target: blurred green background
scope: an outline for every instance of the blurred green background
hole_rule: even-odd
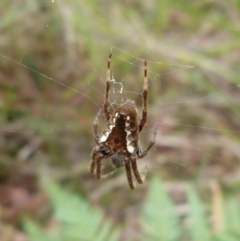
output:
[[[155,0],[142,1],[42,0],[7,1],[1,0],[0,5],[0,208],[0,239],[4,241],[49,240],[132,240],[162,240],[166,241],[185,240],[240,240],[240,214],[239,193],[240,183],[239,152],[240,130],[239,86],[240,54],[240,1],[209,0],[179,1]],[[103,102],[105,76],[108,54],[112,52],[112,76],[116,81],[110,94],[112,110],[122,101],[133,99],[141,111],[141,94],[143,79],[143,59],[148,60],[149,78],[149,102],[148,123],[140,137],[143,148],[147,146],[153,135],[154,126],[158,124],[159,130],[155,146],[144,160],[139,160],[140,171],[148,166],[146,182],[133,191],[129,189],[124,170],[120,169],[111,177],[98,181],[89,172],[90,155],[94,145],[92,123]],[[105,172],[111,171],[112,167],[106,164]],[[104,127],[105,121],[103,117],[100,126]]]

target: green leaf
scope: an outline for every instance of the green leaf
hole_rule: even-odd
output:
[[[202,241],[202,240],[206,241],[210,241],[211,239],[210,229],[204,207],[195,190],[193,186],[189,185],[187,189],[187,195],[189,210],[189,215],[191,224],[190,229],[190,235],[192,239],[190,240],[195,241]]]
[[[152,180],[148,194],[143,208],[142,215],[141,220],[142,218],[142,227],[144,234],[143,240],[147,240],[149,241],[153,240],[160,241],[175,241],[180,239],[181,234],[181,230],[179,224],[179,219],[176,213],[175,206],[173,202],[166,192],[165,188],[158,178]]]
[[[239,202],[233,199],[230,199],[226,204],[226,229],[232,232],[234,232],[240,235],[240,209]]]
[[[59,237],[55,237],[51,236],[48,234],[44,233],[38,225],[31,221],[27,219],[24,222],[24,228],[26,231],[29,237],[29,240],[34,241],[58,241],[60,240]]]
[[[50,198],[54,209],[54,213],[56,218],[61,222],[62,226],[62,234],[65,240],[108,240],[108,236],[115,231],[113,227],[113,223],[109,220],[104,221],[104,216],[103,212],[99,209],[94,208],[88,203],[80,197],[61,188],[52,181],[48,180],[47,182],[45,181],[43,186]]]
[[[79,196],[69,192],[62,188],[52,181],[48,179],[48,180],[45,179],[43,183],[43,188],[47,193],[50,199],[54,211],[54,215],[57,220],[59,224],[59,233],[56,235],[59,235],[60,239],[54,239],[44,232],[31,222],[26,222],[25,224],[26,230],[31,240],[35,241],[53,241],[57,240],[68,241],[105,241],[103,240],[115,241],[119,240],[120,232],[118,228],[114,227],[113,223],[110,219],[105,219],[102,211],[93,207]]]

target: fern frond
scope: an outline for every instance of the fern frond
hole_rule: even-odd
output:
[[[151,240],[158,241],[173,241],[180,240],[181,233],[180,222],[175,210],[176,208],[173,202],[166,192],[165,188],[158,178],[152,180],[148,194],[143,209],[141,217],[144,236],[142,240],[146,240],[151,241]]]
[[[190,228],[190,232],[189,232],[192,239],[190,240],[195,241],[203,241],[201,240],[207,241],[211,241],[212,239],[211,238],[210,227],[204,207],[193,186],[192,185],[188,185],[187,192],[187,197],[189,209],[189,215],[191,224]]]
[[[25,219],[24,222],[24,227],[29,237],[29,240],[34,241],[58,241],[60,240],[59,237],[56,237],[52,236],[49,234],[44,233],[38,225],[31,221],[27,219]]]
[[[45,180],[43,183],[43,188],[47,193],[49,197],[54,211],[54,215],[57,220],[59,224],[59,230],[57,234],[58,239],[51,239],[51,237],[40,230],[37,226],[30,222],[26,222],[25,226],[27,232],[33,241],[55,241],[59,240],[66,241],[104,241],[108,240],[111,241],[115,241],[119,240],[120,234],[120,230],[113,226],[113,221],[104,219],[104,215],[102,211],[93,207],[79,196],[78,196],[63,189],[51,180]]]
[[[119,237],[119,233],[114,229],[113,224],[110,220],[104,220],[104,215],[102,210],[94,208],[88,203],[80,197],[61,188],[56,184],[48,179],[48,182],[43,185],[44,188],[50,197],[54,212],[55,217],[59,220],[62,225],[62,235],[64,238],[64,240],[87,240],[91,241],[93,240],[98,241],[107,240],[111,237],[112,240],[117,240]],[[118,238],[113,239],[114,235]]]
[[[240,241],[240,208],[238,200],[232,199],[226,203],[225,211],[226,221],[226,230],[232,233],[237,236]]]

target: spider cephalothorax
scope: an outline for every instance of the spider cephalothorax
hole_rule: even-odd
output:
[[[107,158],[111,158],[112,162],[117,168],[125,166],[128,182],[131,189],[134,189],[132,174],[132,170],[137,181],[141,184],[144,180],[138,170],[137,164],[137,160],[146,156],[148,152],[154,144],[157,132],[157,130],[155,130],[153,139],[146,150],[142,152],[139,146],[138,137],[146,122],[147,116],[147,99],[148,91],[147,68],[147,61],[144,62],[144,70],[143,99],[143,107],[141,119],[139,121],[138,113],[134,101],[128,100],[117,107],[113,114],[110,113],[109,106],[109,94],[111,82],[110,75],[110,65],[112,56],[110,53],[109,58],[106,79],[106,85],[104,106],[103,107],[105,116],[107,120],[107,124],[100,138],[98,135],[98,122],[101,111],[99,111],[94,123],[94,134],[96,145],[92,153],[92,159],[90,167],[90,172],[95,174],[99,180],[101,177],[101,161]]]

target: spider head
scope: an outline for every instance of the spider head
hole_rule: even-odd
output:
[[[116,113],[120,113],[119,114],[124,117],[130,116],[135,117],[137,116],[137,111],[135,103],[133,100],[128,100],[122,104],[116,109]]]
[[[118,168],[122,167],[124,164],[124,155],[120,154],[116,153],[118,154],[113,154],[115,155],[111,156],[112,163]]]

